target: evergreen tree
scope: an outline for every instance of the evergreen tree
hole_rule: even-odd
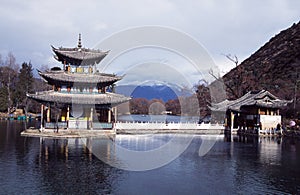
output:
[[[7,95],[8,97],[7,88],[5,87],[1,87],[0,90],[0,112],[6,112],[7,110],[8,102]]]
[[[33,77],[33,72],[32,66],[30,62],[28,63],[25,62],[23,63],[18,75],[18,80],[16,84],[16,88],[14,96],[14,101],[16,106],[19,107],[24,108],[25,114],[27,114],[28,108],[30,103],[26,95],[28,93],[32,93],[33,89],[34,78]]]

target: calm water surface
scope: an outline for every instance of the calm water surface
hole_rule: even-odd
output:
[[[55,194],[59,193],[78,194],[300,194],[300,141],[295,139],[279,139],[244,137],[222,137],[216,138],[217,142],[207,155],[200,157],[198,151],[202,141],[201,136],[194,136],[193,140],[185,152],[172,162],[158,169],[147,171],[137,172],[121,170],[107,165],[97,158],[80,139],[45,139],[25,137],[20,137],[20,132],[25,128],[25,124],[21,122],[0,121],[0,194]],[[135,135],[117,135],[113,140],[115,144],[131,150],[144,150],[153,149],[162,145],[172,138],[172,135],[139,136]],[[103,155],[112,155],[114,150],[109,143],[105,141],[93,145],[96,141],[92,139],[85,139],[93,148],[102,150]],[[27,124],[28,127],[36,124]]]

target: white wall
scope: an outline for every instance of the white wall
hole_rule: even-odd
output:
[[[260,121],[262,124],[262,130],[267,129],[276,128],[277,124],[280,123],[281,123],[281,116],[279,115],[260,115]]]

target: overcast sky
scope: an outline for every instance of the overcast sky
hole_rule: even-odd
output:
[[[300,20],[300,0],[227,0],[222,1],[210,0],[203,1],[199,0],[182,1],[174,0],[129,0],[123,1],[109,0],[61,1],[56,0],[46,1],[33,1],[3,0],[0,7],[0,53],[4,59],[8,51],[13,52],[20,64],[24,61],[30,61],[36,69],[44,64],[50,67],[58,63],[53,58],[50,45],[72,47],[77,45],[78,34],[82,33],[82,44],[86,47],[92,48],[107,37],[128,28],[150,25],[168,27],[187,34],[192,37],[205,48],[221,71],[227,71],[235,66],[221,54],[234,54],[242,61],[251,55],[272,37]],[[106,51],[111,48],[102,48]]]

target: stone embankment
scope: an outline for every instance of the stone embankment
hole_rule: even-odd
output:
[[[203,124],[191,123],[151,123],[147,122],[143,123],[135,122],[117,122],[114,127],[116,130],[117,134],[144,134],[165,133],[172,133],[193,134],[214,135],[224,134],[224,126],[221,124],[207,124],[201,123]]]
[[[57,130],[49,129],[41,131],[38,129],[28,129],[20,133],[23,136],[38,137],[65,138],[74,138],[93,137],[103,137],[115,135],[115,131],[113,130],[83,130],[73,129],[63,130],[59,129],[57,133]]]
[[[69,138],[92,137],[98,137],[109,136],[117,134],[148,134],[169,133],[192,134],[213,135],[217,135],[224,134],[224,126],[216,124],[208,124],[186,123],[149,123],[126,122],[127,123],[116,122],[112,130],[92,130],[70,129],[59,129],[58,131],[55,129],[46,129],[42,131],[38,129],[33,129],[31,128],[26,130],[21,133],[22,136],[45,137],[62,138]]]

